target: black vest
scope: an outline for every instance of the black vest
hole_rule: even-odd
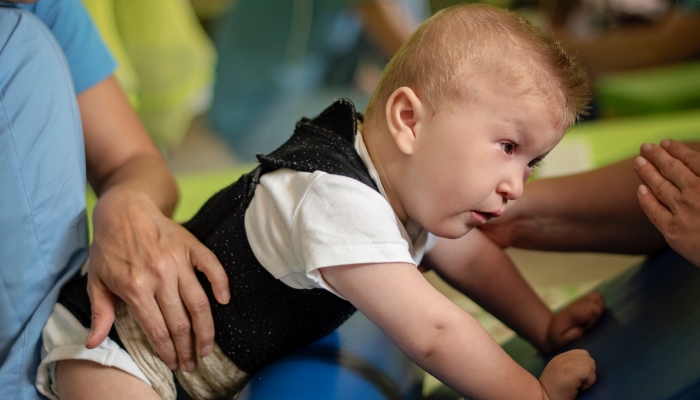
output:
[[[214,252],[225,269],[230,283],[231,301],[225,306],[216,301],[207,277],[197,271],[199,280],[208,296],[215,324],[215,340],[225,354],[244,371],[253,374],[269,363],[287,353],[326,336],[348,319],[356,310],[350,303],[323,289],[294,289],[274,278],[255,258],[245,232],[244,217],[260,178],[264,174],[282,168],[305,172],[321,171],[353,178],[378,191],[363,162],[354,148],[358,115],[351,101],[341,98],[312,120],[303,119],[297,124],[293,136],[278,149],[266,156],[258,155],[260,165],[251,172],[243,175],[237,182],[215,194],[185,226],[199,240]],[[59,299],[86,327],[90,326],[90,306],[86,289],[87,277],[76,277],[63,288]],[[110,336],[120,344],[116,330],[112,329]]]

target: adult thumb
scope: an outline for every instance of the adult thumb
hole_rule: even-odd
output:
[[[98,278],[88,280],[88,293],[90,298],[92,311],[91,326],[90,332],[86,341],[86,347],[89,349],[95,348],[104,341],[110,331],[115,318],[115,297]]]

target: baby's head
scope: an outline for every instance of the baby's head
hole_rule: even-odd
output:
[[[452,7],[438,13],[422,25],[389,63],[367,108],[363,136],[387,189],[389,199],[400,218],[415,220],[433,233],[445,237],[460,237],[473,227],[503,213],[508,202],[521,196],[524,181],[530,176],[532,169],[560,140],[564,133],[585,109],[589,97],[583,70],[554,42],[516,14],[488,6],[472,4]]]
[[[589,99],[589,94],[584,71],[565,52],[561,46],[535,28],[520,15],[482,4],[464,4],[444,9],[422,24],[388,64],[366,110],[366,118],[383,118],[387,100],[396,89],[406,86],[412,89],[426,105],[435,110],[456,100],[469,97],[483,79],[497,78],[500,84],[510,86],[524,94],[538,95],[551,104],[551,116],[560,124],[567,128],[584,112]]]

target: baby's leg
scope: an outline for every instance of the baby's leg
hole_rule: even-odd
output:
[[[58,392],[60,400],[107,399],[129,399],[162,400],[158,393],[144,381],[122,370],[110,367],[106,367],[90,361],[80,360],[65,360],[57,362],[56,375]]]

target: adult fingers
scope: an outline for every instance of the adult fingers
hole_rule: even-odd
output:
[[[192,265],[206,276],[212,286],[212,290],[217,300],[221,304],[227,304],[230,300],[230,291],[228,277],[224,269],[218,260],[215,254],[202,244],[198,243],[191,247],[190,252],[190,258]]]
[[[663,148],[647,143],[641,145],[640,152],[641,156],[652,164],[665,179],[681,190],[687,187],[688,182],[697,176],[680,160],[672,156]],[[653,192],[654,187],[648,184]]]
[[[641,156],[636,158],[635,163],[635,170],[637,174],[646,186],[651,191],[658,201],[665,205],[670,211],[675,212],[676,200],[681,194],[680,189],[660,174],[656,167]]]
[[[652,192],[644,185],[640,185],[637,192],[638,200],[641,207],[649,219],[654,225],[658,229],[662,232],[666,231],[665,227],[669,225],[673,217],[673,215],[669,209],[659,202]]]
[[[696,176],[700,176],[700,152],[694,150],[682,143],[674,140],[667,139],[660,142],[660,147],[666,150],[669,155],[679,160],[691,170]]]
[[[143,331],[154,349],[165,363],[172,371],[178,368],[178,355],[167,325],[166,320],[161,307],[154,297],[143,295],[145,296],[133,299],[123,299],[130,307]],[[135,291],[135,293],[145,293],[142,291]]]
[[[181,277],[180,284],[180,294],[191,319],[192,328],[195,335],[195,346],[197,353],[201,356],[207,356],[213,348],[215,332],[213,319],[209,301],[205,293],[195,275],[191,273],[191,277]]]
[[[110,331],[115,318],[115,300],[114,296],[97,277],[90,275],[88,278],[88,293],[90,300],[92,313],[91,324],[91,329],[86,341],[86,347],[90,349],[94,348],[104,341]]]
[[[177,361],[182,369],[189,371],[193,370],[196,364],[194,353],[194,346],[192,334],[192,327],[188,313],[180,292],[180,283],[173,285],[162,285],[156,295],[157,302],[170,334],[177,356]]]

